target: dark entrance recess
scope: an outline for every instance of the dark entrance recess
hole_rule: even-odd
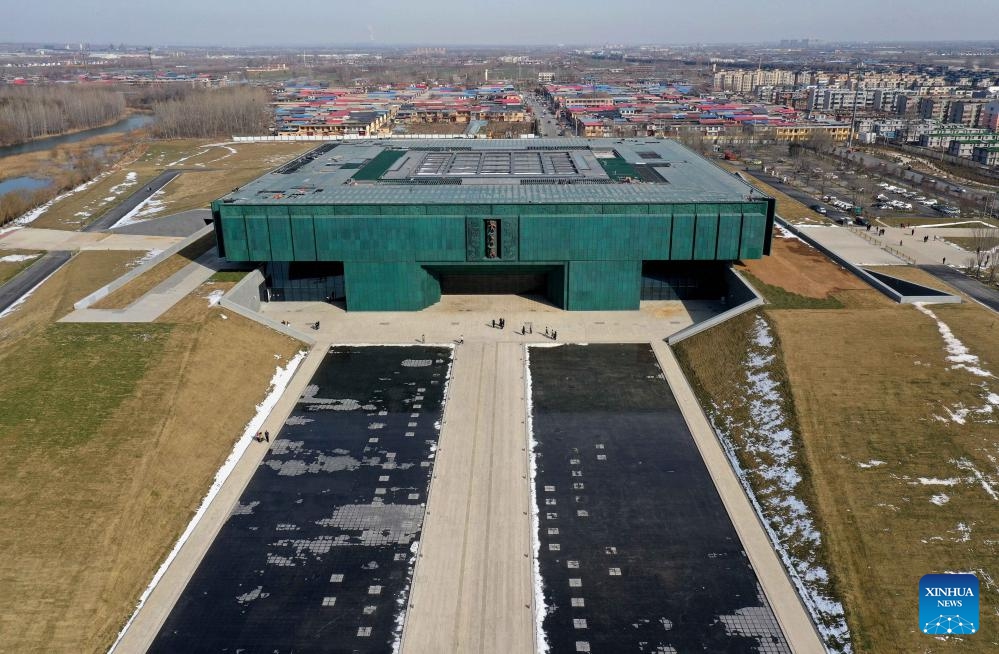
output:
[[[641,300],[716,300],[727,295],[727,287],[725,277],[725,262],[662,261],[642,261],[642,277]]]
[[[266,273],[270,301],[314,301],[341,300],[345,297],[344,274],[343,262],[272,262],[267,264]]]
[[[478,294],[545,294],[547,274],[516,273],[487,274],[440,274],[441,294],[463,294],[467,295]]]
[[[559,305],[562,297],[562,266],[549,264],[541,265],[520,265],[499,264],[490,266],[425,266],[439,282],[442,294],[463,295],[500,295],[504,294],[542,296]]]

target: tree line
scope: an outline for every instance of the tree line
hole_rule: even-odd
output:
[[[156,119],[152,129],[155,135],[162,138],[225,138],[235,135],[253,135],[266,134],[273,120],[270,104],[270,95],[266,89],[255,87],[233,87],[215,90],[193,89],[177,97],[151,102]]]
[[[0,146],[19,144],[36,138],[100,126],[120,119],[125,111],[126,105],[122,94],[112,88],[100,87],[82,87],[78,85],[62,86],[43,86],[23,87],[15,86],[0,88]]]

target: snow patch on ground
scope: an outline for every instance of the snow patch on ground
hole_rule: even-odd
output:
[[[989,378],[995,378],[994,374],[990,371],[980,367],[981,362],[978,356],[971,354],[969,349],[955,336],[947,324],[940,320],[932,310],[928,309],[924,303],[914,303],[915,308],[931,318],[937,323],[938,329],[945,342],[945,348],[948,354],[947,360],[953,362],[952,369],[964,369],[977,376]]]
[[[114,229],[126,226],[140,221],[142,216],[150,215],[155,211],[163,209],[163,202],[157,199],[154,199],[156,195],[163,193],[161,189],[140,202],[131,210],[123,216],[108,229]],[[155,203],[154,208],[149,208],[149,205]]]
[[[957,484],[960,480],[956,478],[949,478],[945,479],[933,478],[919,477],[918,480],[921,485],[936,485],[953,486]]]
[[[15,311],[40,287],[59,270],[57,269],[43,279],[25,293],[0,313],[0,319],[1,319],[9,315]]]
[[[939,493],[931,496],[930,502],[936,505],[941,506],[949,502],[950,499],[948,495],[944,493]]]
[[[881,466],[886,464],[886,462],[880,460],[872,459],[866,462],[857,462],[858,467],[866,469]]]
[[[151,195],[134,214],[132,217],[134,222],[140,219],[153,217],[162,212],[167,208],[167,203],[162,199],[165,194],[164,189],[160,189]]]
[[[225,291],[221,289],[217,289],[210,292],[206,298],[209,302],[209,306],[215,306],[219,304],[225,293]]]
[[[24,255],[13,254],[0,257],[0,263],[17,263],[32,260],[42,255],[36,254]]]
[[[799,237],[785,227],[775,222],[774,227],[776,234],[779,238],[794,240],[801,240]]]
[[[127,267],[134,268],[146,264],[162,253],[163,249],[154,249],[148,251],[146,254],[129,263]]]
[[[980,471],[967,459],[962,458],[954,461],[953,462],[957,467],[972,474],[973,480],[978,482],[989,496],[995,501],[999,501],[999,492],[996,488],[996,480],[992,479]]]
[[[270,382],[269,391],[265,398],[257,405],[255,414],[245,427],[242,435],[233,448],[229,456],[219,469],[211,486],[187,527],[155,574],[151,582],[143,592],[136,607],[128,621],[119,633],[109,652],[114,652],[118,645],[151,593],[175,558],[180,549],[192,534],[209,506],[251,443],[284,392],[297,369],[308,353],[303,350],[296,354],[284,368],[278,366]]]
[[[532,564],[534,599],[535,644],[537,654],[548,654],[549,646],[543,626],[544,620],[550,611],[546,604],[543,579],[540,568],[540,547],[541,543],[540,530],[539,506],[536,488],[537,464],[536,460],[538,444],[534,436],[533,427],[533,400],[532,379],[530,369],[530,353],[532,345],[525,347],[525,372],[524,376],[526,387],[526,423],[528,442],[529,468],[529,482],[531,501],[532,552]],[[546,344],[541,346],[552,346],[555,344]]]
[[[192,154],[187,156],[165,164],[166,167],[170,167],[175,166],[183,162],[201,155],[206,153],[210,150],[205,149]]]
[[[784,411],[784,399],[779,383],[768,370],[776,355],[770,326],[762,316],[757,316],[745,361],[746,377],[742,396],[748,404],[749,420],[745,424],[734,421],[728,404],[711,407],[710,419],[724,450],[758,514],[829,651],[844,654],[852,652],[851,640],[842,604],[833,595],[828,573],[816,560],[822,540],[810,508],[795,494],[802,478],[797,468],[798,454],[790,421]],[[743,469],[736,452],[740,450],[755,459],[752,471]],[[742,436],[742,442],[737,444],[732,435],[738,430]],[[749,481],[752,476],[760,488],[754,489]],[[884,463],[871,461],[868,465]]]
[[[108,191],[115,196],[117,196],[132,186],[137,184],[137,172],[128,172],[123,182],[111,187]]]
[[[995,374],[983,366],[979,357],[973,354],[963,342],[955,336],[948,325],[923,303],[914,303],[915,308],[935,321],[945,344],[946,360],[951,363],[950,369],[955,370],[962,369],[977,377],[988,380],[997,378]],[[977,407],[967,407],[960,403],[950,407],[943,407],[948,416],[934,415],[936,419],[942,422],[949,421],[959,425],[965,425],[971,415],[979,422],[991,423],[995,421],[994,413],[999,404],[999,395],[991,390],[987,380],[973,384],[983,404]]]

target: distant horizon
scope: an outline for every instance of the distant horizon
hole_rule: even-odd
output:
[[[311,48],[335,41],[339,46],[424,47],[488,47],[543,47],[603,44],[685,46],[778,43],[782,39],[815,39],[831,43],[995,43],[995,27],[999,22],[999,3],[992,0],[950,0],[942,10],[937,0],[910,0],[901,8],[865,0],[840,0],[832,4],[805,5],[787,0],[716,0],[708,5],[676,0],[623,0],[610,7],[601,0],[550,0],[546,4],[522,0],[506,0],[500,8],[486,0],[426,0],[422,3],[382,0],[374,12],[365,4],[302,0],[282,8],[267,0],[172,0],[168,3],[127,0],[48,0],[31,4],[16,0],[0,0],[0,14],[6,18],[0,26],[0,43],[123,43],[186,47],[297,47],[294,38]]]
[[[966,45],[989,46],[999,49],[999,39],[883,40],[839,40],[789,36],[765,41],[716,41],[665,42],[595,43],[580,42],[572,43],[462,43],[416,42],[381,43],[368,41],[332,43],[280,43],[212,44],[200,42],[133,42],[97,39],[69,40],[47,39],[23,41],[0,40],[0,44],[11,46],[58,48],[72,50],[82,44],[93,49],[110,46],[129,48],[185,48],[226,50],[265,49],[299,51],[304,48],[332,50],[375,50],[409,48],[456,48],[473,50],[480,49],[519,48],[542,49],[574,49],[662,48],[729,47],[781,47],[781,41],[808,41],[810,46],[873,46],[880,47],[926,45]]]

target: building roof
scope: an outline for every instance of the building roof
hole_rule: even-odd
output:
[[[727,172],[677,142],[667,139],[636,138],[628,139],[539,138],[533,139],[383,139],[353,140],[327,144],[243,186],[221,199],[223,204],[376,204],[467,203],[637,203],[736,202],[765,197],[737,176]]]

